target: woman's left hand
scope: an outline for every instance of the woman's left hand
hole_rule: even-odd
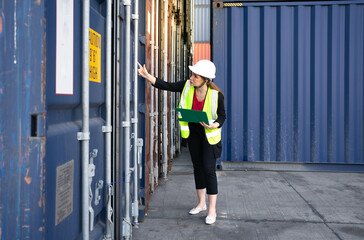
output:
[[[221,125],[217,122],[215,122],[208,125],[203,122],[200,122],[200,123],[204,128],[209,129],[215,129],[219,127]]]

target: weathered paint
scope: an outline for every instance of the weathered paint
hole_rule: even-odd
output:
[[[244,3],[243,7],[213,8],[213,60],[217,67],[216,84],[221,87],[226,97],[227,120],[223,132],[223,157],[219,160],[228,161],[318,163],[364,164],[364,119],[363,115],[364,101],[363,67],[364,1],[356,1],[320,2],[254,2]]]
[[[44,227],[44,205],[38,206],[39,199],[44,198],[43,179],[44,165],[38,163],[43,162],[45,141],[43,137],[32,135],[31,115],[40,115],[39,120],[44,119],[45,106],[40,97],[44,95],[44,88],[40,88],[43,71],[41,67],[45,59],[45,42],[44,15],[45,11],[44,4],[18,0],[16,1],[2,1],[0,8],[0,49],[1,53],[0,64],[0,164],[0,239],[22,239],[26,238],[37,239],[44,239],[44,234],[37,229]],[[39,126],[37,130],[44,132],[44,126]]]

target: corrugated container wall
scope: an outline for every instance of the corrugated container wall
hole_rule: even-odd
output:
[[[194,27],[193,31],[194,35],[194,43],[210,43],[210,29],[211,31],[210,24],[210,13],[211,15],[210,6],[210,1],[208,0],[195,0],[194,3]]]
[[[363,72],[364,58],[364,1],[348,1],[326,2],[278,2],[244,3],[242,7],[228,7],[218,8],[216,3],[213,9],[213,59],[217,67],[216,84],[221,87],[226,97],[227,120],[223,130],[223,155],[220,161],[317,163],[341,163],[338,168],[345,168],[344,164],[356,164],[353,169],[362,169],[364,162],[364,96]]]
[[[210,17],[211,13],[210,9],[211,5],[209,0],[195,0],[194,3],[194,41],[193,58],[193,62],[195,63],[200,60],[205,59],[211,59],[211,55],[210,35],[211,28]]]

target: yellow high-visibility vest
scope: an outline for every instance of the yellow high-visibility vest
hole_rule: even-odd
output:
[[[210,125],[213,121],[214,123],[218,116],[217,114],[218,100],[218,91],[215,90],[208,87],[204,104],[203,111],[206,112]],[[189,80],[187,80],[183,90],[179,104],[179,108],[192,109],[193,100],[195,89],[195,87],[191,85]],[[210,145],[215,145],[221,141],[221,128],[211,129],[205,129],[206,137]],[[181,129],[181,134],[183,138],[188,138],[190,133],[188,122],[179,121]]]

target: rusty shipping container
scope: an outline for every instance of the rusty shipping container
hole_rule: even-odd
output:
[[[173,1],[165,2],[156,1],[147,1],[146,8],[146,55],[145,62],[149,73],[164,80],[169,82],[180,81],[184,79],[188,74],[187,66],[193,63],[187,59],[191,59],[192,43],[191,39],[192,33],[186,30],[192,28],[190,19],[192,14],[191,3],[188,1]],[[178,94],[164,92],[156,89],[146,82],[145,85],[146,93],[145,97],[146,101],[145,110],[146,115],[145,136],[145,187],[146,199],[148,200],[156,185],[158,185],[158,181],[161,176],[165,176],[170,166],[171,159],[179,152],[180,139],[178,124],[176,121],[174,109],[178,103]],[[181,38],[182,35],[187,38]]]

